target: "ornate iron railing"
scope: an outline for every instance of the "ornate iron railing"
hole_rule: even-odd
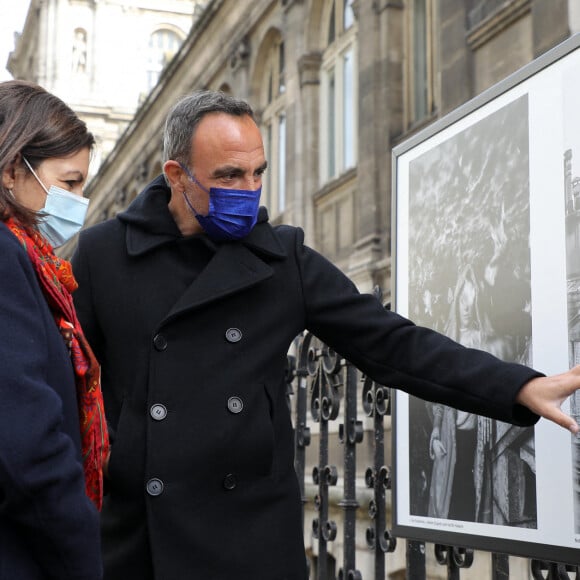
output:
[[[288,388],[289,401],[295,422],[295,466],[301,488],[306,531],[310,527],[316,547],[316,563],[309,558],[311,580],[382,580],[387,578],[386,554],[395,550],[398,542],[389,529],[388,497],[391,486],[391,468],[385,462],[385,448],[390,442],[390,431],[384,426],[391,412],[390,389],[361,375],[356,368],[319,341],[309,332],[297,339],[296,357],[289,357]],[[435,562],[446,569],[448,580],[459,580],[462,569],[472,567],[475,551],[459,546],[446,546],[435,544],[434,549]],[[530,560],[530,574],[534,579],[561,580],[580,578],[580,566]],[[427,579],[426,544],[402,539],[406,543],[405,576],[408,580],[423,580]],[[373,557],[374,569],[372,574],[367,570],[364,576],[357,568],[357,550],[363,539],[357,536],[356,518],[366,517],[369,521],[364,540]],[[506,553],[492,554],[492,580],[509,579],[509,558]],[[342,560],[336,573],[329,557],[331,542],[342,541]],[[363,465],[356,452],[365,437],[373,439],[365,447],[373,450],[363,459],[372,465]],[[332,520],[330,507],[332,498],[336,506],[342,509],[342,521]],[[337,456],[336,446],[342,448],[340,467],[329,460],[331,455]],[[316,453],[306,451],[314,442],[317,446]],[[342,494],[335,489],[340,481],[342,486]],[[365,429],[361,419],[368,417]]]

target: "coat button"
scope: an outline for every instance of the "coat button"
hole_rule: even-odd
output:
[[[237,414],[241,412],[243,408],[243,402],[241,398],[237,396],[233,396],[228,399],[227,404],[228,410],[232,413]]]
[[[229,474],[224,478],[223,485],[226,490],[232,490],[236,487],[237,483],[237,482],[236,478],[234,474]]]
[[[242,337],[242,332],[237,328],[230,328],[226,330],[225,336],[227,341],[231,343],[236,343],[240,341]]]
[[[154,420],[161,421],[165,419],[167,415],[167,410],[165,406],[161,404],[153,404],[150,409],[150,415]]]
[[[146,486],[146,490],[149,495],[154,496],[159,496],[163,492],[164,484],[160,479],[156,478],[152,478],[147,482]]]
[[[164,351],[167,347],[167,343],[168,345],[166,338],[161,334],[156,334],[154,338],[153,339],[153,343],[155,347],[158,351]]]

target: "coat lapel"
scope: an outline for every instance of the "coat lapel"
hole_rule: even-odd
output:
[[[208,241],[216,250],[215,255],[173,306],[162,322],[162,324],[186,311],[197,308],[228,295],[241,291],[271,277],[274,271],[265,260],[277,260],[286,258],[286,251],[269,223],[266,209],[261,207],[258,217],[258,223],[247,237],[238,242],[215,245]],[[161,175],[141,194],[135,200],[126,211],[118,215],[118,219],[127,224],[126,241],[128,254],[133,257],[142,256],[175,242],[181,235],[168,209],[170,192]]]
[[[188,310],[195,309],[228,295],[236,293],[269,278],[273,275],[273,269],[247,247],[241,244],[223,244],[200,274],[174,305],[163,321],[164,323]]]

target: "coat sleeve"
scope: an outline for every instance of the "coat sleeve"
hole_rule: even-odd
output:
[[[4,246],[0,260],[0,356],[0,443],[0,519],[24,539],[32,555],[48,578],[63,580],[96,580],[102,577],[98,516],[96,509],[85,494],[83,473],[76,444],[63,429],[63,406],[61,397],[47,381],[47,370],[56,362],[49,357],[48,335],[50,319],[32,268],[25,253],[17,243],[8,241]],[[62,360],[66,363],[65,352]]]
[[[337,268],[319,254],[303,244],[303,233],[298,228],[294,248],[302,285],[306,328],[378,383],[403,390],[427,401],[438,402],[463,410],[519,425],[527,426],[535,423],[539,417],[515,402],[516,395],[524,384],[541,373],[518,364],[504,362],[481,350],[467,348],[432,330],[417,326],[409,320],[385,309],[375,297],[369,294],[360,294],[353,283]]]

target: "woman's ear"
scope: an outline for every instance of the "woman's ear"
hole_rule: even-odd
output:
[[[6,166],[2,172],[2,185],[6,188],[10,190],[14,187],[15,182],[16,178],[16,166],[17,160],[16,158]]]

